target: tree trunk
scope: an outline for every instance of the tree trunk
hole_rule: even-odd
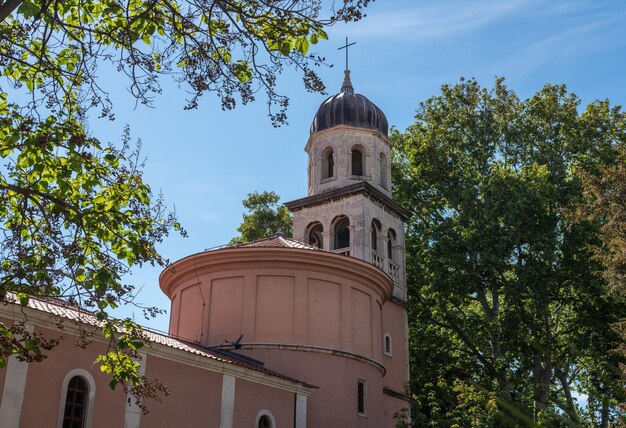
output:
[[[602,401],[601,420],[601,428],[608,428],[609,426],[609,412],[610,408],[609,404],[609,400],[606,392]]]
[[[576,409],[567,378],[567,372],[557,370],[555,375],[561,384],[564,393],[566,398],[566,405],[560,404],[559,403],[559,407],[564,411],[565,411],[574,426],[580,426],[580,419]],[[591,422],[595,427],[595,423]]]

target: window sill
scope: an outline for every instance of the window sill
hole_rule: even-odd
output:
[[[364,418],[366,418],[367,420],[368,417],[366,413],[362,413],[358,412],[357,415],[358,416]]]
[[[329,182],[336,180],[337,177],[335,176],[331,177],[322,178],[320,181],[320,185],[321,184]]]

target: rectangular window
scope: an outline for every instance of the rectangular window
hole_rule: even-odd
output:
[[[366,416],[365,407],[365,381],[363,380],[358,380],[357,387],[357,405],[358,415],[361,416]]]

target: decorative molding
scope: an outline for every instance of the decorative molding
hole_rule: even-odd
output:
[[[196,276],[198,271],[204,274],[216,272],[255,270],[268,268],[325,273],[356,281],[378,294],[383,302],[389,299],[392,293],[393,285],[392,279],[384,272],[364,260],[346,256],[323,250],[275,247],[229,247],[195,254],[179,260],[162,272],[159,279],[161,288],[164,293],[171,297],[182,283]]]
[[[387,387],[383,387],[383,394],[411,403],[412,399],[411,397],[403,393],[398,392],[392,389]]]
[[[354,194],[360,194],[364,193],[383,204],[397,214],[404,221],[411,217],[413,213],[406,209],[369,183],[364,181],[359,182],[329,191],[287,202],[284,205],[292,211],[297,211],[303,208],[322,204],[328,201],[353,195]]]
[[[262,409],[257,415],[255,421],[255,428],[258,428],[261,417],[266,416],[270,419],[271,424],[271,428],[275,428],[277,427],[276,420],[274,416],[269,410],[265,409]]]
[[[374,360],[364,356],[350,352],[336,349],[318,346],[297,344],[267,343],[247,343],[242,346],[242,349],[251,350],[258,349],[281,350],[304,352],[313,352],[331,355],[354,360],[371,365],[378,369],[384,377],[386,373],[384,365]],[[223,346],[222,349],[230,349],[232,346]]]
[[[352,131],[358,133],[370,134],[375,136],[384,141],[385,144],[391,148],[393,144],[389,138],[377,129],[371,128],[366,128],[348,125],[341,124],[333,127],[318,131],[315,133],[310,135],[304,150],[307,152],[314,140],[327,135],[335,133],[341,133],[347,131]]]
[[[394,303],[401,306],[407,310],[409,310],[409,307],[408,302],[394,295],[392,295],[389,300]],[[405,288],[404,288],[405,290],[407,289]]]

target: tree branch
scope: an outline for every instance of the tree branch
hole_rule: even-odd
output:
[[[19,5],[22,1],[23,0],[5,0],[0,7],[0,22],[3,22]]]

